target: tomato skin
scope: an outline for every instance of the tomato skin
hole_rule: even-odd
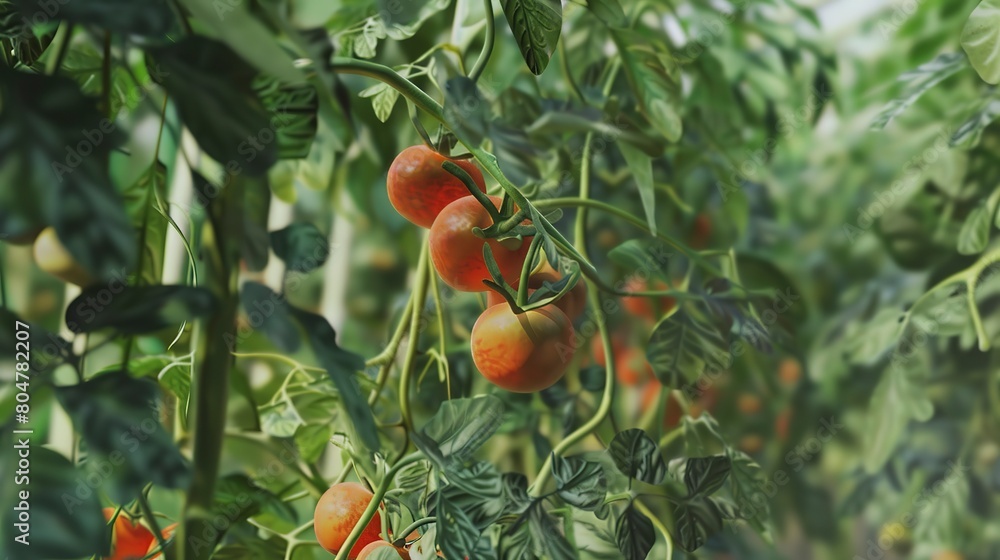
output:
[[[471,348],[473,360],[478,369],[489,382],[509,391],[523,393],[537,392],[550,387],[561,378],[569,364],[572,354],[574,331],[569,319],[558,307],[551,304],[517,315],[506,305],[498,305],[485,310],[474,325],[471,336]]]
[[[752,415],[757,413],[761,410],[762,406],[760,398],[753,394],[749,393],[744,393],[738,396],[737,405],[740,412],[747,415]]]
[[[572,289],[553,303],[563,311],[571,321],[575,321],[585,310],[587,289],[584,280],[579,279]],[[529,276],[528,291],[529,296],[545,282],[555,283],[562,278],[557,272],[544,270]],[[506,302],[502,296],[493,290],[488,290],[487,295],[487,308]],[[512,286],[517,288],[520,282],[514,282]]]
[[[314,514],[315,531],[319,544],[330,553],[337,554],[374,496],[370,491],[358,482],[345,482],[333,485],[319,499]],[[361,552],[367,545],[380,540],[381,522],[378,511],[371,519],[348,554],[349,560],[356,560]]]
[[[641,350],[631,347],[622,352],[617,354],[615,362],[616,372],[616,376],[619,382],[626,386],[635,386],[647,381],[652,377],[652,369],[646,358],[645,354]]]
[[[675,299],[671,297],[653,298],[641,296],[623,296],[622,303],[628,313],[641,318],[649,322],[655,322],[676,305]],[[669,285],[662,281],[658,280],[654,282],[651,289],[648,281],[634,277],[627,280],[624,289],[629,292],[654,291],[661,291],[669,289]]]
[[[358,555],[357,560],[366,560],[373,556],[378,549],[385,548],[390,548],[397,552],[398,557],[407,560],[409,560],[409,553],[404,549],[399,549],[388,542],[383,540],[379,540],[371,543],[364,547]]]
[[[802,367],[796,358],[788,357],[779,362],[778,375],[780,382],[787,387],[793,387],[798,383],[801,378],[802,372]]]
[[[522,265],[530,245],[530,239],[525,238],[516,250],[508,249],[495,239],[484,240],[473,233],[472,228],[479,227],[484,229],[492,225],[492,219],[476,198],[470,195],[450,203],[439,215],[431,227],[429,237],[431,259],[442,280],[451,287],[459,291],[476,292],[490,290],[482,281],[491,278],[483,256],[483,245],[488,242],[504,279],[509,283],[516,283],[520,275]],[[489,196],[498,210],[502,202],[500,197]]]
[[[712,224],[711,219],[707,213],[699,213],[693,221],[690,242],[692,248],[698,249],[702,249],[707,246],[712,234]]]
[[[468,173],[482,192],[486,192],[484,176],[471,160],[448,158],[424,145],[407,147],[396,157],[390,166],[387,176],[387,191],[391,204],[404,218],[421,227],[430,228],[438,214],[451,202],[470,195],[469,190],[462,181],[441,167],[444,161],[452,161]]]
[[[151,542],[155,541],[154,535],[144,526],[127,518],[124,512],[121,512],[115,520],[112,530],[112,548],[111,555],[104,557],[104,560],[137,560],[145,557]],[[109,521],[114,515],[116,508],[107,507],[103,509],[104,518]]]
[[[163,529],[161,534],[164,541],[172,537],[176,531],[178,524],[174,523],[167,526]],[[154,537],[146,552],[147,555],[153,552],[157,547],[159,543]],[[149,557],[149,560],[156,560],[163,557],[162,552],[161,552]]]

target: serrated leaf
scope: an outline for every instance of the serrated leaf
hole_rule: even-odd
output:
[[[617,433],[609,446],[608,451],[616,467],[626,476],[651,484],[660,484],[666,475],[667,467],[663,459],[658,445],[642,429],[630,429]]]
[[[655,536],[653,524],[649,519],[634,507],[630,505],[623,513],[616,523],[615,536],[617,545],[623,556],[623,560],[646,560],[655,542]]]
[[[313,463],[321,457],[322,453],[328,446],[330,438],[333,434],[333,430],[329,424],[303,424],[298,427],[295,432],[294,437],[296,445],[303,460],[307,463]]]
[[[643,113],[657,131],[672,143],[679,140],[683,130],[680,112],[680,85],[676,65],[667,53],[660,38],[651,39],[635,31],[625,30],[613,30],[611,34],[620,54],[629,83],[638,100]]]
[[[575,507],[589,511],[594,511],[602,505],[607,491],[607,479],[602,467],[599,463],[587,461],[578,457],[562,457],[552,454],[552,473],[557,483],[556,488],[559,495],[563,500]]]
[[[384,83],[380,83],[366,89],[359,93],[359,97],[371,98],[372,107],[377,118],[383,123],[388,120],[395,105],[400,96],[399,91],[391,87]],[[405,69],[398,72],[402,77],[407,77],[408,72]]]
[[[117,292],[110,287],[99,285],[85,290],[66,308],[65,321],[68,328],[75,333],[87,333],[106,328],[113,328],[123,333],[134,334],[149,333],[209,314],[216,306],[216,299],[207,289],[188,286],[144,286],[132,287],[118,286]],[[110,296],[108,304],[94,304],[106,300]]]
[[[968,56],[970,63],[983,80],[989,84],[995,85],[1000,82],[1000,0],[982,0],[970,15],[963,29],[961,37],[961,44],[963,49]]]
[[[899,76],[898,81],[905,83],[903,90],[897,98],[888,103],[872,123],[871,128],[875,130],[885,129],[889,122],[908,108],[930,89],[966,66],[968,60],[959,53],[946,53],[940,55],[933,60]]]
[[[910,420],[926,421],[933,415],[934,405],[922,389],[914,381],[908,368],[893,363],[883,374],[871,397],[866,424],[868,428],[864,434],[864,463],[867,473],[874,473],[881,469],[891,456],[903,435]]]
[[[728,480],[734,501],[739,506],[738,513],[760,532],[764,532],[766,528],[766,523],[769,519],[769,503],[764,500],[752,500],[760,491],[761,485],[765,483],[766,478],[760,466],[752,458],[742,451],[727,449],[726,453],[731,462],[731,474]]]
[[[728,349],[724,339],[713,326],[696,321],[689,313],[680,310],[659,322],[650,337],[646,350],[647,359],[660,382],[669,387],[678,387],[685,381],[693,381],[707,369],[715,365],[719,357],[727,355]]]
[[[534,549],[540,553],[540,557],[549,560],[576,560],[577,556],[575,551],[551,516],[539,504],[535,504],[529,512],[528,527],[534,545]]]
[[[652,169],[652,158],[635,148],[625,143],[619,143],[618,147],[625,160],[638,188],[639,196],[644,209],[648,227],[652,236],[657,236],[657,229],[655,215],[655,194]]]
[[[314,224],[299,222],[282,229],[270,233],[271,244],[276,255],[285,263],[288,270],[298,272],[308,272],[322,266],[330,255],[329,243],[326,237]]]
[[[451,462],[464,463],[498,430],[503,421],[504,404],[500,399],[491,395],[479,398],[453,399],[442,403],[437,413],[429,420],[420,433],[423,437],[414,441],[421,449],[442,466]]]
[[[317,133],[319,104],[317,89],[311,84],[289,84],[281,82],[267,75],[261,74],[255,79],[252,86],[270,116],[270,122],[277,140],[278,159],[298,159],[308,157]]]
[[[163,275],[163,264],[168,225],[167,219],[157,211],[157,200],[165,200],[165,192],[167,168],[158,161],[152,165],[131,185],[124,189],[122,195],[126,212],[134,229],[138,234],[139,255],[137,264],[141,265],[137,273],[141,282],[148,285],[160,283]]]
[[[559,0],[499,0],[505,16],[527,66],[533,74],[539,75],[545,70],[556,47],[561,33],[562,19],[562,6]]]

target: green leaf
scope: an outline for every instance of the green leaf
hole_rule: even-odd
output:
[[[863,325],[859,325],[847,338],[847,348],[850,353],[850,363],[872,365],[879,361],[898,339],[901,334],[900,329],[901,312],[897,309],[891,308],[885,308],[878,311],[874,316],[867,319]]]
[[[984,81],[992,85],[1000,84],[1000,36],[1000,0],[982,0],[970,15],[963,29],[961,37],[961,44],[972,66]]]
[[[552,454],[552,473],[557,483],[557,492],[562,499],[575,507],[590,511],[598,509],[603,503],[607,490],[607,478],[600,463],[587,461],[578,457],[562,457]]]
[[[551,515],[547,513],[539,503],[534,505],[530,510],[528,516],[529,531],[536,551],[540,552],[540,557],[549,560],[577,560],[576,552],[568,541]]]
[[[418,2],[399,2],[395,0],[379,0],[379,15],[387,35],[394,40],[403,40],[414,36],[424,22],[436,14],[445,9],[451,4],[451,0],[425,0]]]
[[[663,460],[658,446],[642,429],[628,429],[617,434],[610,444],[608,450],[611,457],[619,471],[629,477],[651,484],[660,484],[666,475],[667,467]]]
[[[950,146],[965,149],[971,149],[978,145],[982,136],[982,132],[1000,116],[1000,100],[994,99],[985,104],[982,108],[975,113],[957,129],[950,141]]]
[[[116,483],[109,493],[116,501],[123,503],[133,500],[147,483],[168,488],[186,488],[190,481],[190,467],[159,420],[158,387],[148,380],[131,378],[127,372],[120,371],[98,376],[80,384],[56,388],[56,396],[92,453],[115,466],[113,477]]]
[[[232,525],[263,512],[270,513],[281,519],[294,523],[298,520],[294,509],[270,491],[260,486],[246,475],[242,474],[230,474],[219,479],[216,485],[213,510],[217,514],[225,516]]]
[[[504,417],[504,405],[500,399],[491,395],[478,398],[453,399],[443,402],[438,411],[427,423],[415,439],[415,443],[426,453],[440,465],[449,464],[461,464],[467,462],[478,449],[499,429]]]
[[[925,93],[940,82],[966,67],[967,59],[959,53],[946,53],[940,55],[935,59],[899,76],[898,81],[904,83],[903,90],[897,98],[887,104],[880,114],[876,117],[871,126],[875,130],[885,129],[889,122],[904,111],[915,102]]]
[[[713,326],[696,321],[691,315],[682,309],[658,323],[650,337],[646,350],[647,359],[660,382],[669,387],[679,387],[684,380],[692,381],[703,372],[716,365],[719,358],[727,353],[728,349],[724,339]]]
[[[719,455],[715,456],[688,458],[685,463],[684,481],[689,496],[709,496],[723,486],[730,472],[731,462],[727,456]]]
[[[275,38],[274,33],[250,12],[250,4],[241,2],[205,2],[201,0],[179,0],[181,4],[201,23],[205,24],[213,37],[226,44],[241,57],[260,71],[287,84],[302,84],[305,80],[303,73],[295,67],[292,57]]]
[[[0,189],[0,237],[22,236],[48,225],[54,225],[59,238],[76,261],[93,276],[103,279],[120,278],[123,269],[130,269],[136,257],[135,232],[103,165],[112,149],[119,144],[122,134],[98,111],[95,100],[83,96],[73,79],[0,69],[0,132],[0,184],[19,187]]]
[[[627,26],[628,22],[626,15],[618,0],[588,0],[586,4],[587,7],[599,21],[611,28],[623,28]]]
[[[650,231],[650,235],[657,236],[657,229],[655,215],[655,194],[652,167],[652,158],[635,148],[625,143],[619,143],[618,147],[627,163],[629,170],[634,178],[637,186]]]
[[[616,523],[615,532],[616,543],[623,556],[623,560],[646,560],[655,542],[655,534],[652,522],[631,504],[622,514]]]
[[[251,324],[255,328],[262,330],[266,337],[279,349],[287,353],[293,353],[299,349],[303,335],[298,326],[283,297],[264,285],[256,282],[246,282],[242,287],[240,295],[241,302]]]
[[[613,248],[607,256],[614,262],[627,269],[656,271],[654,270],[666,269],[668,259],[672,254],[667,247],[655,240],[641,239],[630,239]]]
[[[446,558],[483,558],[484,560],[495,557],[491,551],[488,543],[484,541],[479,530],[471,518],[463,510],[439,493],[438,503],[435,508],[436,513],[437,543]]]
[[[357,441],[370,451],[379,449],[378,433],[372,411],[361,392],[355,373],[364,369],[364,359],[357,355],[341,348],[336,341],[336,333],[327,320],[322,316],[289,306],[292,315],[306,332],[314,353],[339,393],[341,403],[345,410],[358,437]]]
[[[399,91],[385,83],[380,82],[360,92],[359,96],[363,98],[371,98],[372,106],[376,116],[380,122],[386,122],[389,118],[394,107],[400,95]],[[401,76],[408,77],[408,69],[404,68],[396,72]]]
[[[321,456],[323,451],[326,450],[333,432],[331,425],[327,424],[303,424],[296,429],[294,435],[295,442],[303,461],[307,463],[315,463]]]
[[[254,93],[251,86],[255,73],[249,65],[224,44],[201,36],[191,35],[171,45],[149,49],[151,55],[163,72],[162,84],[176,104],[182,119],[205,152],[233,173],[243,169],[255,175],[264,174],[277,160],[277,147],[273,140],[274,130],[268,113]],[[269,37],[267,43],[273,45],[273,40]]]
[[[760,466],[752,458],[742,451],[727,449],[726,453],[731,462],[731,474],[728,480],[735,503],[740,507],[738,513],[760,532],[765,532],[766,524],[770,517],[768,500],[752,500],[759,493],[762,485],[766,483],[766,477]],[[745,509],[750,508],[749,514]]]
[[[866,423],[867,429],[864,434],[864,465],[867,473],[874,473],[881,469],[893,454],[910,420],[922,422],[927,421],[933,415],[934,405],[924,391],[912,378],[913,374],[907,367],[893,363],[883,374],[871,397]]]
[[[98,286],[86,289],[68,306],[65,317],[67,327],[74,333],[87,333],[106,328],[113,328],[127,334],[140,334],[154,332],[169,326],[175,326],[189,320],[210,314],[216,304],[216,298],[206,289],[187,286],[149,286],[129,287],[112,285],[108,287]]]
[[[477,85],[471,79],[459,76],[448,80],[445,85],[444,119],[449,128],[461,137],[468,138],[473,144],[478,145],[489,133],[489,118],[488,103],[482,96]]]
[[[289,85],[267,75],[258,75],[254,81],[252,86],[270,116],[270,121],[276,135],[278,159],[298,159],[307,157],[312,147],[317,133],[319,102],[317,90],[313,85],[307,84]]]
[[[139,261],[140,269],[136,272],[141,282],[148,285],[159,284],[163,276],[163,264],[168,225],[168,220],[158,210],[157,200],[165,200],[165,192],[167,168],[158,161],[146,170],[133,184],[126,188],[122,194],[126,211],[134,229],[139,233]]]
[[[27,484],[14,483],[17,467],[19,435],[12,441],[5,432],[2,442],[5,450],[1,463],[9,479],[0,489],[0,499],[5,505],[2,517],[3,527],[0,532],[3,537],[2,555],[12,560],[33,560],[41,558],[56,560],[106,555],[110,552],[105,523],[98,491],[81,492],[79,488],[82,473],[65,458],[36,441],[30,442],[30,474]],[[30,517],[30,531],[27,547],[13,539],[21,533],[15,527],[19,510],[26,510]],[[21,506],[20,491],[30,492],[27,506]]]
[[[154,37],[165,35],[174,28],[177,23],[174,13],[167,0],[147,0],[140,2],[129,0],[107,0],[63,1],[49,9],[36,0],[13,0],[23,16],[32,20],[37,19],[44,9],[49,16],[58,19],[86,25],[92,25],[119,33]],[[47,12],[52,8],[52,13]]]
[[[265,268],[269,259],[270,241],[267,229],[270,211],[271,191],[266,176],[261,177],[245,178],[240,185],[244,192],[241,202],[243,219],[242,223],[243,231],[241,239],[241,253],[249,271],[254,272],[260,272]]]
[[[677,66],[667,52],[661,37],[643,35],[636,31],[622,30],[613,30],[611,34],[620,54],[628,80],[644,114],[652,126],[671,142],[679,141],[683,131],[680,110],[680,85]]]
[[[991,206],[986,202],[982,202],[965,218],[958,236],[957,247],[958,253],[964,255],[975,255],[981,253],[988,245],[993,218],[997,208]]]
[[[322,266],[326,261],[330,253],[327,237],[313,223],[293,223],[284,229],[271,232],[270,237],[275,254],[284,262],[289,271],[308,272]]]
[[[682,502],[675,505],[673,510],[675,540],[676,544],[685,551],[692,552],[704,545],[708,538],[722,530],[723,526],[723,518],[715,503],[707,499],[700,498],[689,502]]]
[[[562,6],[560,0],[499,0],[505,16],[527,66],[533,74],[540,75],[546,68],[560,38],[562,22]]]

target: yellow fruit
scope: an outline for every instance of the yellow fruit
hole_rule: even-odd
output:
[[[90,275],[71,255],[58,237],[54,228],[48,227],[39,234],[33,246],[33,253],[36,263],[40,269],[59,279],[82,287],[93,283],[93,279]]]

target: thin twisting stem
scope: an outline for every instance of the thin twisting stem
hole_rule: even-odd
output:
[[[469,75],[470,79],[475,82],[480,78],[491,56],[493,50],[495,39],[495,16],[492,4],[492,0],[484,0],[485,18],[487,26],[481,53]]]

